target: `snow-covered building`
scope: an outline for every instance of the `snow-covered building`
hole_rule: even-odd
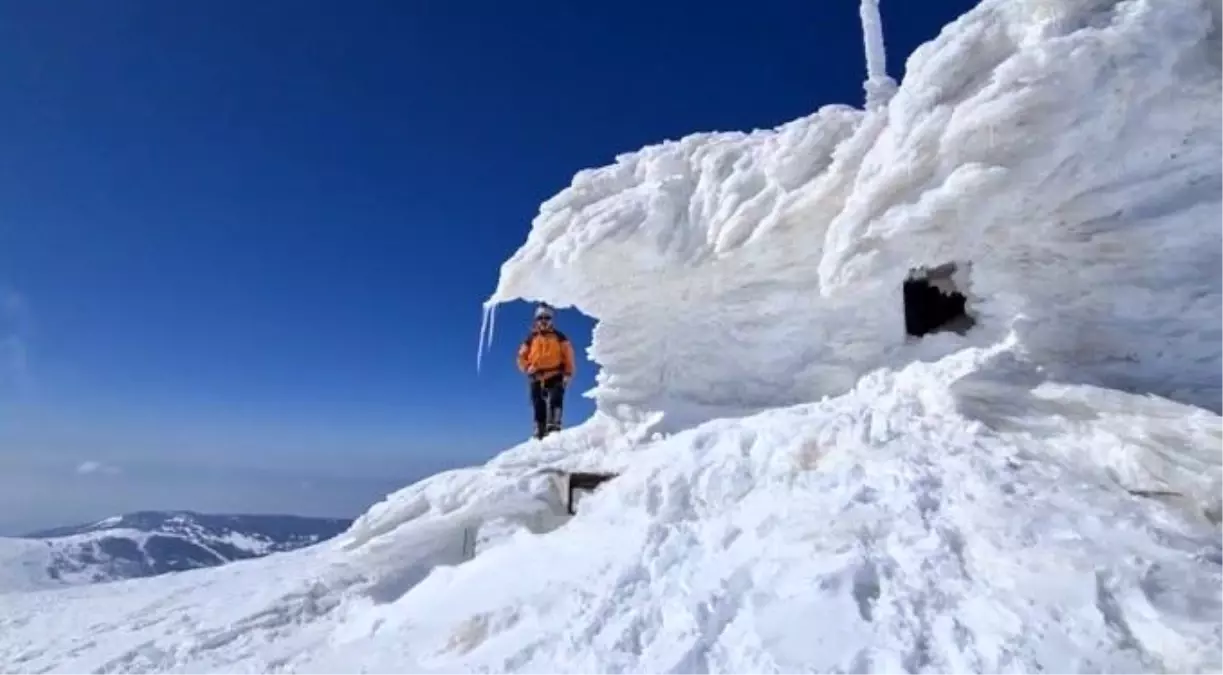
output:
[[[613,415],[665,413],[667,428],[845,393],[864,373],[1011,339],[1008,355],[1038,378],[1161,396],[1220,412],[1223,213],[1220,206],[1220,108],[1217,4],[1050,2],[986,2],[952,24],[908,59],[904,87],[866,112],[834,105],[774,130],[696,135],[625,154],[610,166],[578,173],[571,186],[543,205],[526,242],[506,264],[491,303],[527,298],[577,308],[599,320],[591,355],[603,368],[595,395],[601,410]],[[959,272],[949,280],[964,295],[973,329],[960,336],[909,340],[903,286],[914,270],[952,265]],[[887,92],[886,75],[871,73],[867,89]],[[879,30],[873,2],[865,2],[864,25]],[[867,30],[868,55],[882,50],[882,40]]]

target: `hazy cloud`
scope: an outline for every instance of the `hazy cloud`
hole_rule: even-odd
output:
[[[120,473],[120,469],[118,467],[94,460],[87,460],[79,464],[76,468],[75,472],[79,475],[116,475]]]

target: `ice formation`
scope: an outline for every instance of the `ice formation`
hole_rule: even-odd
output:
[[[590,353],[600,365],[596,416],[578,427],[507,450],[484,466],[439,474],[387,497],[337,539],[313,548],[166,578],[46,592],[0,593],[0,665],[5,671],[532,672],[1216,672],[1223,668],[1223,550],[1220,546],[1221,148],[1220,11],[1214,0],[986,0],[910,56],[902,85],[885,95],[885,71],[876,2],[865,0],[862,15],[869,67],[866,110],[833,105],[771,131],[698,134],[620,156],[612,166],[579,172],[568,188],[543,205],[525,244],[504,265],[485,318],[497,303],[525,299],[578,308],[599,320]],[[962,293],[964,313],[954,330],[907,336],[906,282]],[[556,505],[556,471],[597,469],[619,473],[569,518]]]
[[[879,0],[863,0],[860,4],[860,14],[862,23],[867,69],[867,78],[864,84],[867,110],[875,110],[887,104],[896,89],[896,83],[886,72],[886,58],[879,6]]]
[[[623,155],[612,165],[578,173],[571,185],[543,205],[525,244],[506,263],[489,305],[523,298],[576,307],[599,320],[590,354],[602,367],[595,395],[601,411],[621,418],[665,413],[669,428],[843,393],[866,372],[1016,336],[1016,353],[1043,377],[1163,396],[1220,411],[1221,266],[1219,34],[1217,8],[1205,2],[984,1],[910,56],[903,85],[884,108],[864,112],[837,105],[769,131],[697,134]],[[906,340],[900,287],[911,268],[960,262],[975,328],[966,335]]]

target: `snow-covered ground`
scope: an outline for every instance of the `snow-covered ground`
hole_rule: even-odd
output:
[[[343,531],[351,521],[342,519],[240,514],[218,515],[187,512],[151,512],[147,511],[110,517],[94,523],[57,528],[23,537],[0,537],[0,593],[13,591],[107,582],[211,566],[298,548],[328,539]]]
[[[53,565],[52,551],[45,541],[13,538],[0,538],[0,593],[22,590],[56,587],[65,585],[51,578],[47,570]]]
[[[612,425],[575,431],[512,451],[485,467],[444,473],[391,496],[332,543],[161,579],[0,597],[0,663],[11,672],[61,671],[546,672],[744,672],[909,671],[1194,672],[1220,669],[1220,547],[1217,529],[1191,510],[1132,494],[1128,489],[1205,489],[1219,462],[1216,456],[1150,452],[1150,448],[1215,448],[1221,431],[1217,415],[1174,403],[1075,385],[1018,386],[999,353],[969,350],[939,362],[872,374],[845,396],[734,420],[718,420],[658,441],[612,443]],[[549,474],[537,470],[561,460],[573,468],[618,468],[624,473],[582,501],[576,518],[563,517]]]
[[[97,583],[141,575],[128,573],[135,568],[144,567],[143,559],[154,557],[145,550],[152,533],[126,529],[109,530],[103,537],[90,533],[47,539],[0,537],[0,593],[34,589],[55,588],[70,585]]]
[[[946,672],[1216,672],[1223,668],[1220,367],[1223,348],[1220,15],[1214,0],[986,0],[912,55],[899,88],[881,75],[882,45],[873,1],[862,10],[870,65],[867,111],[833,106],[774,130],[696,135],[622,156],[613,166],[584,171],[543,207],[524,246],[505,265],[491,304],[523,298],[575,306],[600,320],[590,352],[600,365],[596,415],[582,426],[507,450],[484,466],[442,473],[391,495],[332,542],[224,567],[93,587],[0,595],[0,668],[7,671],[578,672]],[[910,268],[955,261],[976,325],[971,331],[906,339],[900,288]],[[557,490],[557,469],[619,472],[567,517]]]

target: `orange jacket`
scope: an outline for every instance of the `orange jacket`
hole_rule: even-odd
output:
[[[560,373],[569,378],[574,374],[575,361],[572,345],[564,334],[554,329],[539,331],[533,331],[523,342],[518,350],[517,359],[518,368],[525,373],[530,373],[539,378]]]

